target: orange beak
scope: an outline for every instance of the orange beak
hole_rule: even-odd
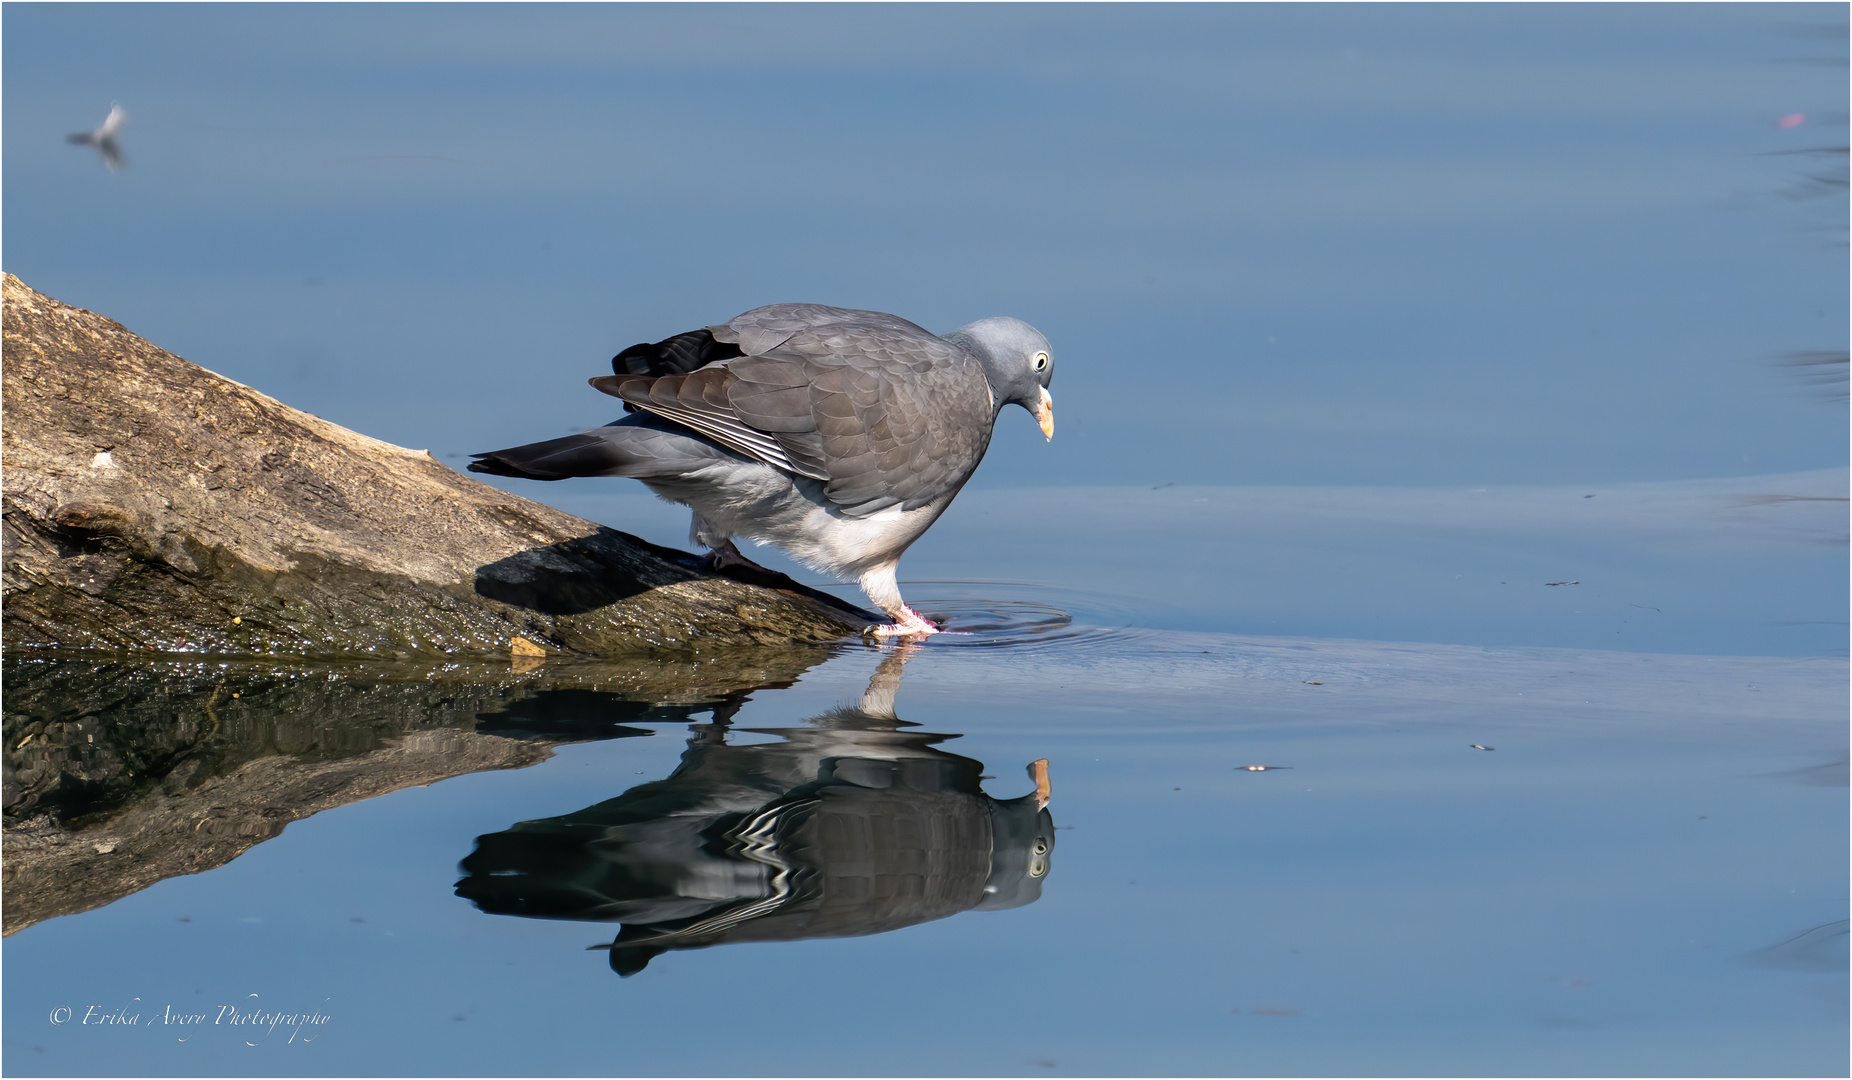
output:
[[[1054,408],[1052,398],[1046,389],[1042,387],[1040,400],[1032,411],[1046,439],[1052,440],[1054,429]]]
[[[1044,759],[1038,759],[1030,764],[1028,771],[1035,784],[1034,796],[1038,809],[1046,807],[1050,800],[1052,792],[1048,769],[1048,761]]]

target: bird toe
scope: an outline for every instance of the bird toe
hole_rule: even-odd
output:
[[[865,636],[877,639],[896,638],[904,640],[916,640],[943,632],[941,627],[903,604],[898,612],[889,612],[896,617],[896,623],[872,626],[865,632]]]

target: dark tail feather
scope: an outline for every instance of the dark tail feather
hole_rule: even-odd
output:
[[[551,481],[573,477],[619,475],[626,458],[610,440],[590,432],[476,455],[468,467],[470,471],[495,475]]]

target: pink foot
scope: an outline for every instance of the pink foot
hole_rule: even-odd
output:
[[[870,627],[864,634],[879,638],[892,637],[921,638],[942,632],[940,628],[903,603],[896,615],[896,623]]]

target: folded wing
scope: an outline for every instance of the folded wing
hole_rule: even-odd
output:
[[[847,516],[862,517],[890,507],[917,508],[961,487],[984,455],[995,408],[980,364],[963,349],[893,315],[793,303],[756,309],[706,331],[716,343],[737,346],[743,356],[716,360],[685,374],[619,374],[590,380],[594,386],[634,406],[683,425],[730,449],[778,468],[825,482],[824,495]]]

